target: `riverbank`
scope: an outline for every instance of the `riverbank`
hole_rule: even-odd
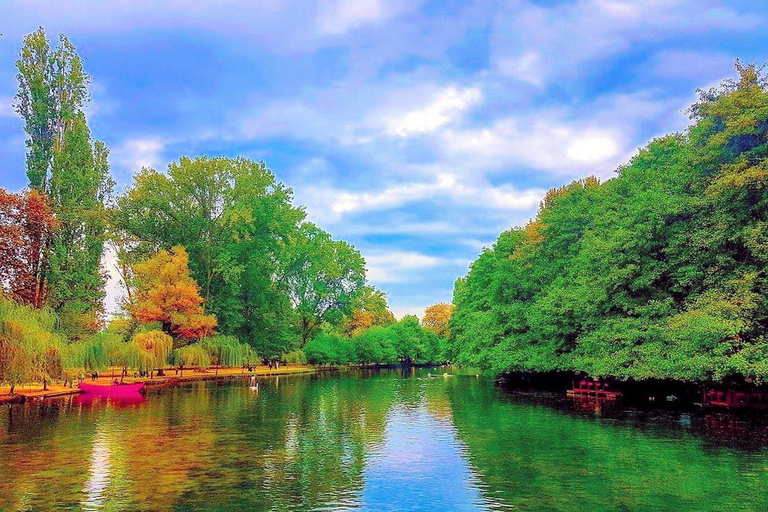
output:
[[[241,367],[231,368],[209,369],[205,371],[197,371],[188,369],[177,373],[175,369],[166,369],[163,376],[143,377],[126,376],[122,381],[126,383],[133,383],[144,382],[147,389],[172,386],[181,383],[198,381],[243,379],[252,376],[266,377],[313,373],[320,371],[328,371],[332,369],[319,369],[315,367],[306,365],[284,365],[277,369],[271,369],[265,366],[256,367],[251,371],[243,371]],[[9,386],[0,386],[0,404],[7,403],[18,403],[30,400],[43,399],[82,393],[76,386],[71,387],[58,384],[48,384],[48,389],[44,391],[41,383],[16,386],[15,393],[11,396]],[[85,379],[88,383],[107,386],[112,384],[114,380],[113,374],[110,370],[102,373],[97,380]],[[115,369],[114,375],[119,379],[121,369]]]

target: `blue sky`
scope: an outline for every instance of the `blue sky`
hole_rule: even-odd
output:
[[[93,134],[110,146],[112,173],[122,187],[142,165],[161,169],[181,155],[241,155],[265,161],[281,180],[293,188],[298,203],[306,205],[309,217],[336,237],[354,242],[368,262],[370,280],[386,292],[397,315],[420,312],[431,303],[450,300],[455,279],[465,274],[471,261],[505,229],[528,221],[547,189],[591,174],[606,178],[652,137],[686,128],[684,109],[694,100],[696,87],[708,87],[733,74],[733,60],[768,63],[768,6],[754,1],[666,0],[513,0],[493,2],[349,0],[305,1],[199,0],[195,2],[142,0],[88,1],[0,0],[0,187],[17,190],[25,186],[23,126],[11,109],[16,86],[14,64],[23,35],[42,25],[52,38],[62,31],[75,43],[93,80],[89,120]]]

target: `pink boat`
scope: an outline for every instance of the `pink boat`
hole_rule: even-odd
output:
[[[143,388],[145,383],[124,384],[100,385],[92,384],[81,382],[78,387],[85,393],[106,396],[120,397],[123,396],[131,396],[139,392]]]

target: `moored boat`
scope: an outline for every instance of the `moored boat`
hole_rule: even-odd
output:
[[[567,390],[567,396],[588,396],[609,399],[615,399],[621,397],[623,393],[610,389],[609,383],[604,383],[587,380],[582,380],[579,385]]]
[[[104,395],[115,396],[133,395],[141,391],[145,384],[144,382],[129,384],[121,384],[101,385],[82,382],[78,386],[84,393]]]

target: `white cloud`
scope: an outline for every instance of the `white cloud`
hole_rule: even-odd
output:
[[[333,35],[343,34],[349,31],[368,24],[382,21],[388,18],[390,14],[380,0],[326,0],[320,2],[318,6],[319,10],[318,21],[321,32]]]
[[[525,2],[507,2],[496,18],[492,38],[492,60],[497,68],[518,78],[535,76],[537,81],[547,84],[578,79],[591,72],[600,73],[599,63],[628,49],[668,38],[692,34],[722,32],[738,32],[756,29],[762,21],[757,15],[740,13],[736,8],[710,6],[711,2],[699,2],[692,0],[580,0],[545,7]],[[532,75],[524,70],[534,62],[532,55],[536,55],[547,65],[535,68],[536,74]]]
[[[387,188],[374,192],[358,192],[329,186],[311,187],[301,193],[301,198],[307,202],[310,215],[314,212],[323,212],[320,216],[323,221],[334,222],[346,215],[359,212],[396,209],[406,204],[436,200],[447,200],[451,206],[466,206],[487,208],[499,211],[526,210],[534,208],[544,196],[545,190],[536,188],[525,190],[519,190],[508,184],[493,186],[483,182],[473,183],[459,181],[458,177],[448,174],[441,174],[432,182],[413,182]]]
[[[515,78],[535,86],[540,87],[544,85],[544,69],[542,60],[540,55],[533,51],[528,51],[517,57],[506,58],[501,56],[497,65],[502,74]]]
[[[137,171],[144,167],[160,169],[164,161],[162,156],[166,143],[161,137],[140,137],[125,140],[112,151],[111,156],[112,161],[122,169],[131,172]]]
[[[598,167],[592,165],[588,171],[604,175],[613,170],[617,163],[616,158],[624,144],[622,135],[617,131],[587,127],[565,120],[546,117],[536,114],[543,119],[507,118],[496,122],[489,128],[452,131],[445,134],[445,146],[447,151],[474,160],[477,165],[493,168],[502,168],[516,163],[558,173],[570,174],[584,169],[584,164],[606,164]]]
[[[403,307],[391,308],[392,312],[397,320],[402,320],[403,317],[409,315],[416,315],[420,320],[424,317],[426,306],[405,306]]]
[[[445,265],[466,266],[470,264],[471,260],[452,259],[432,256],[410,251],[363,251],[368,270],[367,276],[370,281],[377,284],[382,283],[396,283],[405,282],[422,277],[421,273],[426,270]]]
[[[589,163],[598,163],[609,159],[618,154],[619,150],[618,146],[615,140],[609,136],[603,135],[597,135],[593,136],[585,136],[577,137],[569,143],[566,149],[567,156],[573,161]]]
[[[462,89],[454,87],[449,87],[438,92],[432,102],[423,108],[409,112],[400,117],[388,119],[385,123],[390,134],[405,137],[415,134],[420,134],[434,131],[457,119],[464,111],[482,100],[482,93],[477,87]]]

